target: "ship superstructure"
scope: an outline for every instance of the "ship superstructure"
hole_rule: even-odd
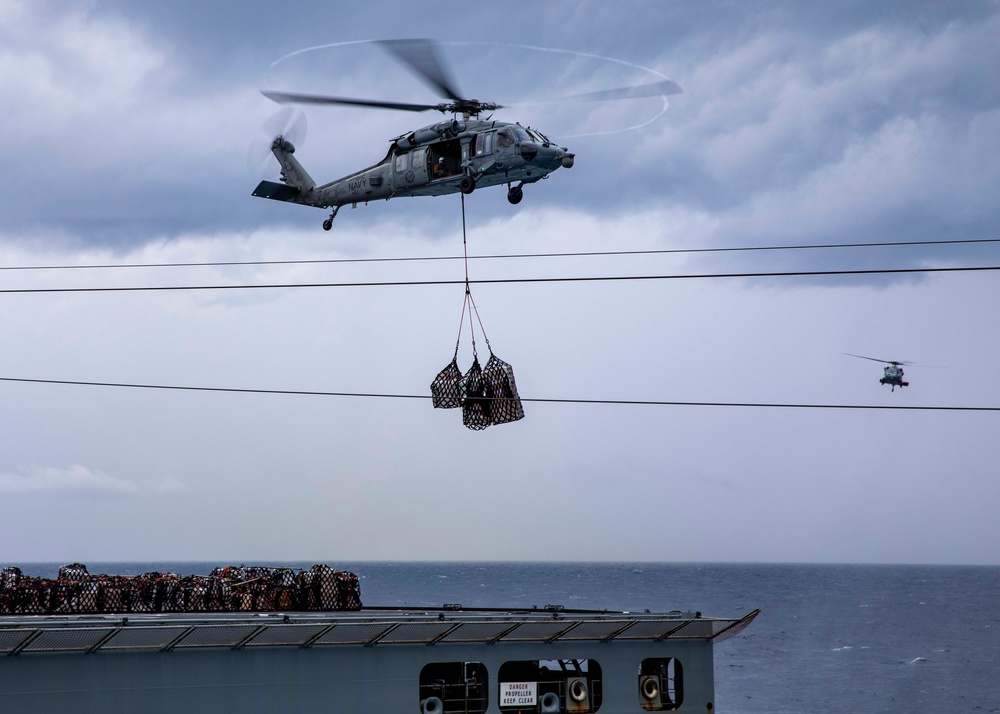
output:
[[[758,614],[756,610],[740,618],[714,618],[691,612],[645,613],[563,609],[555,605],[540,609],[473,609],[449,604],[438,608],[366,608],[345,612],[145,613],[85,615],[17,615],[0,617],[0,703],[3,711],[88,714],[176,712],[335,712],[339,714],[486,714],[571,714],[657,711],[710,712],[714,710],[713,644],[740,633]]]

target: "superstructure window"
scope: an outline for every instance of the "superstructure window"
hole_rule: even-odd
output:
[[[484,664],[477,662],[436,662],[425,665],[421,671],[419,681],[419,703],[422,714],[483,714],[488,707],[488,674]]]
[[[601,666],[594,659],[560,659],[553,660],[509,661],[502,664],[498,672],[498,702],[502,712],[512,714],[518,710],[538,711],[542,714],[584,714],[590,712],[597,712],[601,705],[602,693]]]
[[[638,686],[640,704],[646,711],[670,711],[678,709],[681,705],[683,700],[683,669],[679,660],[675,658],[650,658],[642,661],[639,668]]]

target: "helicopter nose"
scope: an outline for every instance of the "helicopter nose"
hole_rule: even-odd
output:
[[[572,168],[574,161],[574,155],[568,153],[564,148],[553,145],[545,146],[543,144],[537,161],[554,169],[560,166],[567,168]]]
[[[563,148],[550,144],[523,143],[521,147],[521,155],[524,160],[537,165],[555,168],[561,165],[568,168],[574,164],[574,155],[566,152]]]

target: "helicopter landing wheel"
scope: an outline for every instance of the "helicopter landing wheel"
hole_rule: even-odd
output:
[[[325,231],[330,231],[332,227],[333,222],[341,206],[335,206],[331,212],[330,216],[323,222],[322,226]]]
[[[519,186],[516,186],[509,188],[507,198],[510,204],[515,205],[519,204],[523,198],[523,189]]]
[[[475,190],[476,184],[472,178],[468,176],[463,176],[460,180],[458,185],[460,190],[463,194],[471,194]]]

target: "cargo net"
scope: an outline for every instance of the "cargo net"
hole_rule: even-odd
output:
[[[491,353],[484,369],[480,366],[473,336],[473,364],[464,375],[457,365],[458,344],[452,360],[432,381],[430,388],[434,408],[462,408],[463,424],[472,430],[482,430],[492,425],[517,421],[524,417],[523,407],[517,392],[512,366]]]
[[[354,573],[336,570],[325,564],[314,565],[308,570],[240,565],[216,568],[207,576],[184,576],[154,571],[135,576],[90,575],[85,565],[77,563],[61,567],[56,580],[24,576],[19,568],[9,567],[0,571],[0,614],[123,613],[277,611],[328,611],[361,610],[359,578]]]
[[[512,367],[491,353],[485,368],[481,368],[477,356],[468,371],[463,375],[454,360],[438,374],[431,386],[434,408],[463,408],[463,425],[474,430],[481,430],[491,425],[517,421],[525,416],[517,390]]]

